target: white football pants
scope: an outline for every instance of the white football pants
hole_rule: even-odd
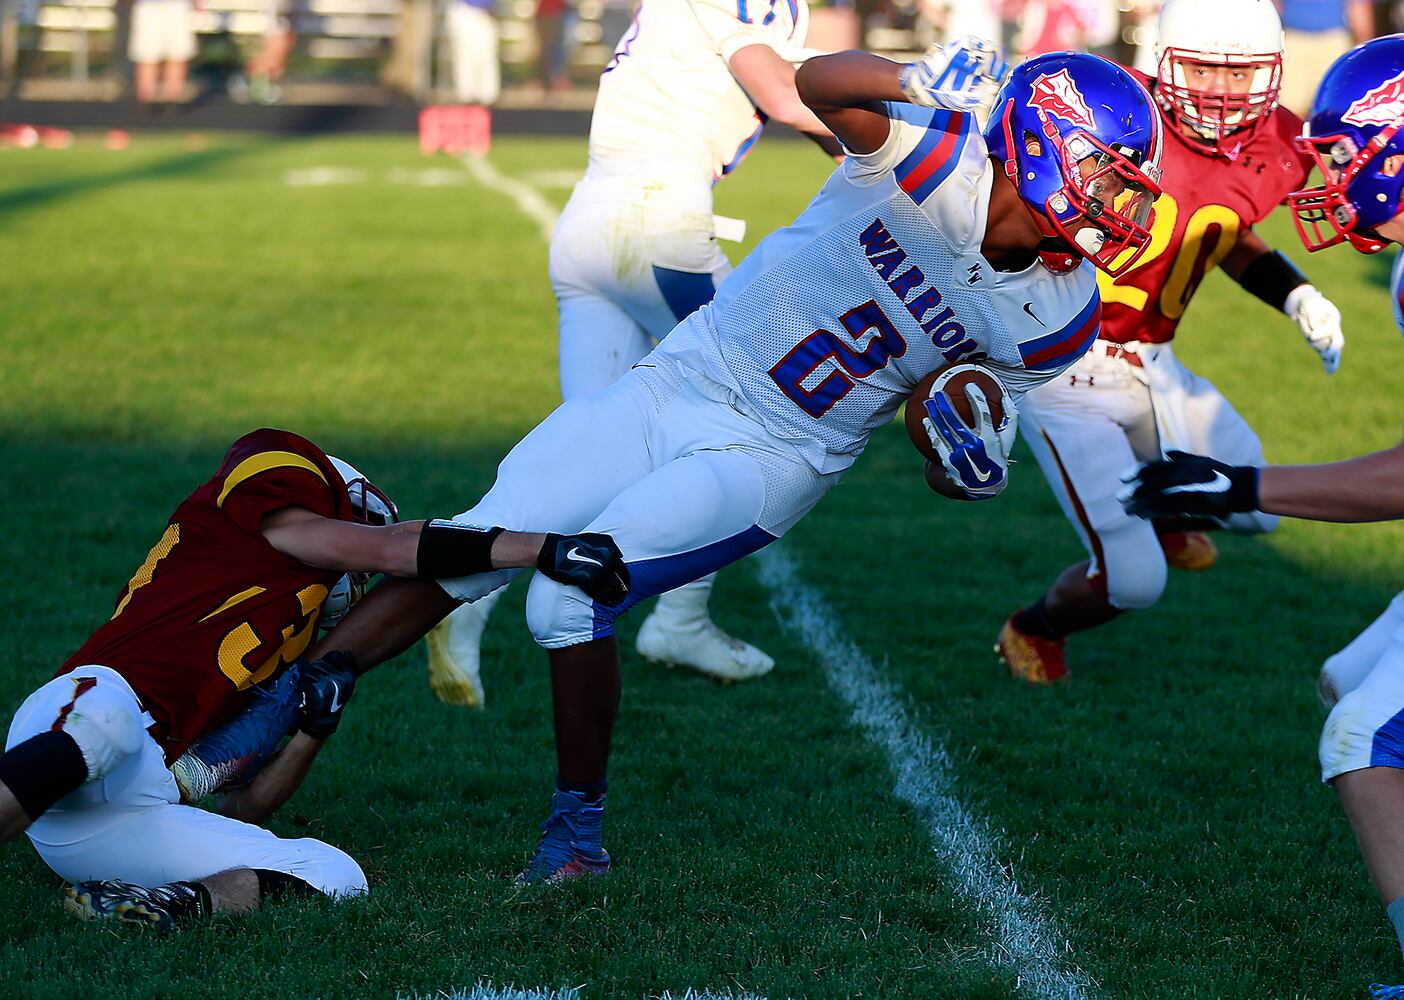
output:
[[[820,475],[787,441],[774,437],[732,392],[656,353],[605,390],[568,400],[530,433],[504,458],[489,494],[455,520],[528,532],[603,532],[612,535],[630,569],[632,593],[618,606],[595,605],[579,590],[535,574],[527,598],[527,623],[540,645],[556,649],[612,634],[615,618],[639,602],[705,576],[777,539],[809,511],[841,474]],[[475,600],[505,584],[516,570],[439,581],[448,594],[460,600]]]
[[[710,299],[732,267],[718,246],[714,232],[710,178],[693,181],[667,181],[641,176],[597,176],[593,172],[578,183],[560,218],[550,245],[550,277],[559,305],[559,360],[562,395],[565,400],[602,389],[618,380],[681,320]]]
[[[1087,354],[1059,377],[1027,393],[1019,405],[1021,428],[1068,520],[1073,524],[1090,556],[1089,576],[1103,574],[1110,605],[1124,609],[1148,608],[1158,600],[1166,583],[1167,565],[1151,522],[1126,514],[1116,497],[1122,475],[1136,463],[1162,457],[1151,395],[1140,370],[1121,358],[1108,356],[1108,342],[1096,340]],[[1257,435],[1211,383],[1185,370],[1184,420],[1189,438],[1181,447],[1236,465],[1262,465],[1264,456]],[[1231,517],[1228,527],[1238,533],[1271,532],[1278,522],[1275,516],[1256,513]]]
[[[367,880],[354,859],[336,848],[311,838],[281,839],[263,828],[180,803],[180,792],[156,741],[147,734],[138,748],[102,780],[90,781],[60,801],[27,829],[28,836],[43,860],[57,875],[70,882],[117,879],[152,887],[179,880],[195,880],[236,868],[264,869],[293,875],[329,896],[368,892]],[[19,708],[9,730],[6,749],[54,727],[65,707],[74,704],[79,680],[92,677],[97,683],[78,694],[76,699],[100,699],[138,719],[143,729],[151,723],[124,677],[105,666],[82,666],[41,686]]]
[[[1317,686],[1323,700],[1332,709],[1324,727],[1319,746],[1323,782],[1345,773],[1373,766],[1404,768],[1404,592],[1393,598],[1386,611],[1348,645],[1325,661]]]

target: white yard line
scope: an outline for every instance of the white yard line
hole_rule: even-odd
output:
[[[907,699],[836,624],[838,616],[819,593],[801,579],[791,558],[775,545],[756,554],[760,580],[773,594],[773,605],[783,625],[798,635],[824,667],[830,685],[848,707],[853,721],[884,753],[895,778],[894,793],[916,811],[933,842],[933,847],[967,903],[994,923],[999,942],[991,957],[992,964],[1014,966],[1021,986],[1039,998],[1087,998],[1092,985],[1081,972],[1062,967],[1071,950],[1063,935],[1032,898],[1023,895],[997,858],[991,836],[956,795],[954,771],[946,748],[922,732],[907,707]]]
[[[481,982],[467,989],[438,991],[432,994],[413,994],[397,993],[397,1000],[581,1000],[578,988],[567,987],[557,990],[535,988],[497,987],[485,982]],[[717,993],[689,989],[677,997],[667,991],[657,995],[651,994],[643,1000],[766,1000],[752,993],[733,993],[729,991]]]
[[[462,161],[470,176],[486,187],[509,197],[523,214],[536,223],[544,241],[550,243],[559,215],[558,211],[536,188],[501,173],[485,158],[468,154],[462,157]]]
[[[847,705],[854,723],[882,750],[895,777],[894,794],[915,810],[932,840],[934,849],[967,904],[991,920],[998,940],[990,956],[990,964],[1015,968],[1019,986],[1040,999],[1085,1000],[1092,995],[1093,984],[1080,970],[1063,966],[1072,946],[1033,898],[1023,895],[998,860],[990,834],[957,797],[954,772],[946,749],[922,732],[909,713],[903,693],[885,678],[861,649],[836,626],[837,616],[817,592],[801,580],[785,551],[773,546],[756,554],[761,582],[771,591],[782,624],[796,632],[823,666],[831,686]],[[487,160],[467,156],[462,160],[472,176],[486,187],[508,196],[539,226],[548,244],[559,214],[534,188],[499,173]]]

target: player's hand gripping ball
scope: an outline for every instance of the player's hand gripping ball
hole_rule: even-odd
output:
[[[1009,454],[1016,436],[1017,412],[1006,387],[991,371],[973,363],[961,363],[938,369],[917,382],[905,406],[905,425],[912,442],[929,461],[943,466],[949,479],[958,486],[968,499],[981,500],[997,496],[1007,484]]]

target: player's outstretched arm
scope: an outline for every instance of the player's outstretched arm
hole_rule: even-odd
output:
[[[1269,513],[1319,521],[1362,522],[1404,518],[1404,446],[1404,442],[1390,449],[1330,464],[1307,466],[1282,466],[1262,469],[1259,479],[1259,509]]]
[[[812,138],[831,155],[840,155],[841,151],[832,133],[800,99],[795,84],[796,69],[792,63],[783,58],[768,45],[754,44],[739,48],[728,60],[729,70],[760,110],[770,120],[782,123]]]
[[[460,577],[505,568],[536,568],[558,581],[581,588],[590,598],[614,605],[628,595],[629,578],[621,553],[608,536],[590,533],[567,535],[507,531],[501,528],[482,529],[447,520],[414,521],[381,526],[358,524],[325,517],[303,508],[289,506],[264,517],[260,530],[272,547],[310,566],[332,570],[364,572],[433,579]]]
[[[1283,254],[1273,250],[1250,228],[1241,232],[1234,246],[1221,262],[1222,269],[1246,290],[1272,307],[1285,313],[1295,322],[1306,341],[1320,355],[1326,374],[1333,374],[1339,367],[1344,344],[1340,312],[1334,304],[1311,284],[1303,273]]]
[[[248,786],[229,792],[220,798],[218,812],[243,822],[262,825],[297,790],[310,770],[324,742],[299,732],[273,757]]]
[[[1231,466],[1204,456],[1171,452],[1168,460],[1148,463],[1129,474],[1119,498],[1130,513],[1147,518],[1182,515],[1217,517],[1255,510],[1296,518],[1335,522],[1364,522],[1404,518],[1404,442],[1390,449],[1331,464],[1258,468]]]

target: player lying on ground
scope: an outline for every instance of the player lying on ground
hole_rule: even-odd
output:
[[[1066,569],[1038,601],[1012,614],[999,635],[997,649],[1014,675],[1039,684],[1065,676],[1065,637],[1157,602],[1166,584],[1167,566],[1205,570],[1215,561],[1216,549],[1207,535],[1175,521],[1147,522],[1127,515],[1116,500],[1123,469],[1172,449],[1206,453],[1235,464],[1261,465],[1264,453],[1255,433],[1211,382],[1192,373],[1173,356],[1170,343],[1185,309],[1206,273],[1217,264],[1246,290],[1291,316],[1331,373],[1339,363],[1343,341],[1339,313],[1282,254],[1270,250],[1251,228],[1305,182],[1310,162],[1292,148],[1301,120],[1277,105],[1282,61],[1282,26],[1272,0],[1170,0],[1159,15],[1158,77],[1143,77],[1155,98],[1167,137],[1156,223],[1148,252],[1120,276],[1099,278],[1104,307],[1097,343],[1063,377],[1028,394],[1019,407],[1025,436],[1064,512],[1087,548],[1088,558]],[[1242,533],[1272,531],[1277,518],[1252,511],[1229,518],[1226,527]]]
[[[588,169],[564,209],[551,241],[550,278],[559,306],[559,365],[563,400],[602,390],[619,379],[680,321],[711,298],[732,267],[717,239],[740,240],[739,232],[719,237],[713,213],[713,186],[739,166],[769,122],[780,122],[810,136],[829,153],[839,153],[836,139],[797,97],[794,63],[813,53],[803,49],[809,16],[805,0],[775,5],[754,18],[735,0],[652,0],[639,8],[601,76],[591,122]],[[648,660],[685,665],[726,682],[765,675],[775,663],[765,652],[725,632],[711,620],[708,609],[713,580],[708,577],[661,596],[638,632],[637,651]],[[443,701],[481,706],[480,639],[496,594],[460,607],[428,635],[430,684]]]
[[[627,578],[610,539],[472,530],[448,521],[395,523],[395,507],[355,471],[291,432],[262,429],[235,441],[217,473],[176,508],[160,540],[120,594],[113,616],[16,712],[0,764],[0,839],[26,831],[43,860],[69,883],[70,905],[87,916],[114,916],[169,928],[173,920],[220,910],[247,910],[287,888],[338,895],[367,892],[365,876],[348,854],[315,839],[284,840],[257,826],[297,789],[352,693],[356,675],[334,659],[305,665],[297,661],[314,636],[326,600],[347,572],[456,577],[466,569],[536,566],[613,604],[627,594]],[[285,732],[293,739],[248,785],[224,797],[219,815],[185,804],[216,788],[226,771],[253,772]]]
[[[933,488],[968,499],[991,499],[1004,489],[1015,426],[1014,399],[1064,370],[1093,342],[1100,318],[1095,271],[1145,246],[1162,142],[1160,123],[1141,84],[1115,64],[1081,53],[1052,54],[1023,64],[1000,92],[983,135],[972,116],[934,105],[955,102],[922,70],[856,51],[810,59],[796,77],[803,98],[850,154],[797,221],[767,238],[725,281],[714,300],[681,323],[647,358],[610,388],[566,402],[512,450],[490,492],[461,520],[607,532],[616,540],[629,568],[632,595],[611,606],[542,577],[533,580],[527,598],[528,625],[550,656],[558,762],[557,790],[526,880],[539,881],[608,870],[610,860],[601,843],[607,762],[621,686],[614,621],[639,601],[715,571],[775,541],[820,501],[924,377],[961,361],[979,361],[999,398],[968,390],[969,424],[956,417],[938,380],[931,403],[932,444],[942,464],[927,467]],[[428,585],[394,582],[372,592],[323,647],[349,651],[365,666],[399,651],[460,600],[476,600],[507,582],[507,572]]]
[[[1330,710],[1319,746],[1323,780],[1335,786],[1376,887],[1404,948],[1404,595],[1400,593],[1381,616],[1345,648],[1326,661],[1317,686]],[[1375,252],[1388,243],[1404,241],[1404,37],[1393,34],[1367,43],[1340,58],[1322,79],[1303,143],[1317,156],[1324,185],[1293,195],[1303,241],[1313,250],[1347,240],[1364,252]],[[1251,511],[1324,521],[1361,522],[1404,517],[1404,443],[1385,451],[1327,465],[1288,467],[1233,466],[1207,457],[1180,453],[1140,468],[1122,494],[1128,511],[1143,517],[1183,515],[1220,518]],[[1402,334],[1404,324],[1404,258],[1395,265],[1391,291]],[[1384,987],[1376,996],[1404,997],[1404,987]]]

